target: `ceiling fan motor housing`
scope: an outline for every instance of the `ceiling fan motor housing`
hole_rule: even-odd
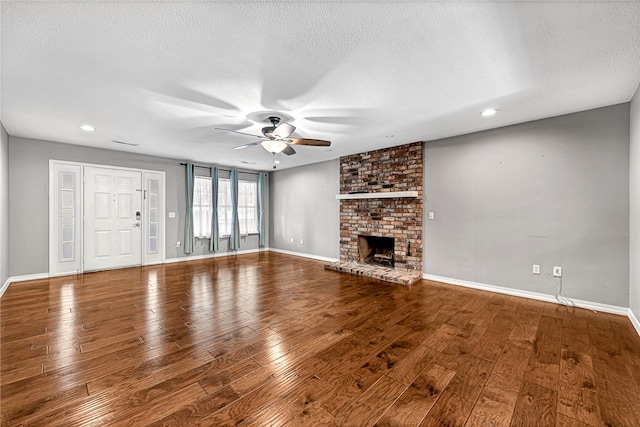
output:
[[[275,129],[275,126],[266,126],[268,127],[263,127],[262,130],[263,135],[268,138],[274,138],[273,133]]]
[[[263,127],[262,130],[263,135],[268,138],[275,138],[273,134],[277,126],[280,122],[280,118],[276,116],[271,116],[267,118],[271,124],[271,126]]]

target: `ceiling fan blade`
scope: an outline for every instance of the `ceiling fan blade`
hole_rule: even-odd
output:
[[[258,135],[256,135],[238,131],[229,129],[221,128],[217,128],[217,127],[213,129],[229,132],[230,132],[238,134],[250,136],[255,137],[261,138],[264,136]]]
[[[299,145],[316,146],[324,147],[332,145],[330,141],[314,139],[300,138],[289,138],[288,141],[291,144]]]
[[[238,146],[234,147],[233,148],[233,149],[238,150],[238,149],[242,149],[257,145],[261,144],[264,141],[258,141],[254,142]]]
[[[281,152],[284,153],[286,155],[291,155],[296,154],[296,151],[291,146],[287,145],[287,147]]]
[[[273,132],[273,136],[277,139],[282,139],[287,138],[295,131],[296,127],[288,123],[283,122],[276,126]]]

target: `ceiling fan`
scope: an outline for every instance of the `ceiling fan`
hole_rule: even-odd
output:
[[[242,149],[261,144],[263,148],[274,155],[281,152],[287,155],[292,155],[296,153],[292,145],[300,145],[326,147],[331,145],[330,141],[316,139],[300,138],[289,138],[296,128],[292,125],[281,121],[280,117],[274,116],[270,116],[268,119],[272,126],[262,127],[263,136],[250,134],[229,129],[217,128],[216,129],[229,132],[261,138],[261,140],[246,144],[234,147],[234,149]]]

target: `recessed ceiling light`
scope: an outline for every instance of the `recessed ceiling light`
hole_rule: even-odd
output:
[[[494,115],[498,112],[497,111],[496,109],[486,109],[479,114],[484,117],[489,117]]]
[[[96,129],[92,126],[87,124],[84,124],[80,126],[80,129],[87,132],[92,132]]]
[[[280,164],[280,161],[279,160],[275,160],[274,163],[275,164]]]

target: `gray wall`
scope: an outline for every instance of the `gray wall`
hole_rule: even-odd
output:
[[[339,202],[335,197],[339,192],[339,160],[329,161],[271,173],[271,237],[270,246],[273,248],[339,259]],[[300,239],[304,239],[304,244],[300,244]],[[294,242],[289,241],[294,237]]]
[[[184,168],[178,160],[38,140],[20,138],[11,136],[9,140],[9,157],[10,161],[9,178],[9,244],[12,249],[9,258],[9,272],[11,276],[34,274],[48,272],[48,177],[49,159],[93,163],[113,166],[128,167],[162,171],[166,171],[166,210],[177,212],[177,218],[171,219],[165,215],[166,225],[166,259],[185,257],[183,247],[176,248],[176,241],[184,242],[185,192],[185,178]],[[209,254],[208,248],[209,240],[196,240],[193,256]],[[252,235],[241,240],[241,250],[258,248],[257,237]],[[228,239],[220,239],[220,250],[224,252],[228,247]],[[255,175],[247,175],[240,173],[241,179],[255,179]],[[206,169],[196,168],[196,173],[207,174]]]
[[[629,103],[425,143],[425,211],[435,212],[435,220],[425,220],[424,273],[457,279],[548,294],[555,294],[555,281],[550,275],[554,265],[562,267],[565,296],[624,307],[629,304]],[[541,264],[542,275],[532,275],[532,264]]]
[[[9,137],[2,123],[0,121],[0,287],[4,284],[9,276],[9,222]]]
[[[629,306],[637,319],[640,319],[640,87],[631,101],[630,114],[630,175],[629,179],[630,191],[630,260],[629,281],[630,285],[629,300]]]

